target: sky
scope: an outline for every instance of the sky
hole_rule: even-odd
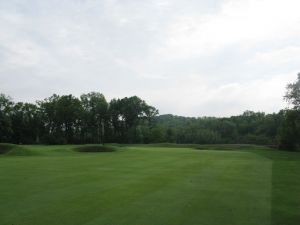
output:
[[[184,116],[228,116],[241,114],[244,110],[261,111],[268,113],[276,112],[287,106],[283,100],[286,84],[295,81],[300,70],[300,0],[295,0],[115,0],[0,0],[0,92],[11,96],[16,101],[33,102],[50,96],[54,93],[61,94],[72,94],[76,96],[93,91],[102,92],[108,99],[137,95],[158,109],[162,115],[169,113]]]

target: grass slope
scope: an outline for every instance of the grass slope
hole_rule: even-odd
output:
[[[16,145],[4,143],[0,143],[0,154],[6,154],[12,150],[15,146]]]
[[[300,154],[296,153],[257,149],[216,151],[210,150],[197,150],[178,146],[173,148],[161,147],[130,146],[120,147],[117,151],[102,153],[90,153],[74,151],[75,146],[21,146],[0,157],[0,224],[29,225],[51,225],[55,224],[72,225],[174,225],[194,225],[253,225],[260,224],[269,225],[273,224],[298,225],[300,220]]]

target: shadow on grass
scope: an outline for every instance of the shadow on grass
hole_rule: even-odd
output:
[[[271,225],[296,225],[300,224],[300,152],[288,152],[276,150],[267,150],[265,151],[255,151],[255,153],[262,156],[272,160],[272,176],[271,199]]]
[[[272,178],[272,224],[277,225],[295,225],[300,224],[300,153],[289,152],[287,155],[281,153],[273,159]]]
[[[245,145],[201,145],[194,148],[201,150],[226,150],[230,151],[239,150],[255,154],[262,157],[266,158],[272,162],[271,174],[271,189],[270,198],[271,210],[270,214],[271,218],[270,225],[300,225],[300,152],[283,151],[265,146]]]

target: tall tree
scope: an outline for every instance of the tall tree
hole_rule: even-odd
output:
[[[287,87],[286,95],[284,96],[285,100],[293,105],[293,109],[288,109],[284,111],[284,119],[282,123],[279,135],[280,145],[280,147],[284,149],[295,150],[300,148],[300,73],[298,73],[297,80],[293,83],[288,84]]]
[[[124,116],[122,112],[122,107],[121,100],[119,99],[112,99],[109,104],[109,112],[113,138],[112,139],[113,142],[125,142],[125,120]]]
[[[13,132],[14,130],[13,137],[13,142],[16,143],[39,143],[40,139],[40,132],[42,124],[41,123],[40,113],[38,108],[35,104],[18,102],[13,107],[11,115],[12,126]]]
[[[122,99],[113,99],[110,103],[110,107],[109,105],[110,110],[111,120],[115,133],[118,135],[118,139],[122,142],[133,142],[140,141],[142,136],[142,129],[138,126],[147,119],[148,124],[152,121],[153,117],[158,114],[158,110],[153,107],[148,105],[145,101],[136,96],[126,97]]]
[[[3,94],[0,94],[0,142],[9,142],[11,141],[11,137],[13,133],[13,131],[11,121],[11,117],[10,117],[12,110],[12,108],[14,104],[11,98],[10,97]]]
[[[83,107],[83,115],[84,113],[83,121],[83,125],[85,140],[87,136],[91,135],[89,139],[93,142],[100,143],[104,144],[105,130],[105,126],[107,122],[108,118],[108,104],[103,94],[96,92],[92,92],[90,93],[81,95],[80,99]]]
[[[297,80],[293,83],[291,83],[287,85],[287,89],[286,93],[284,97],[286,101],[294,105],[294,109],[300,110],[300,74],[299,72],[297,76]]]
[[[296,110],[285,110],[284,113],[284,119],[280,128],[280,138],[279,136],[280,141],[279,146],[281,149],[288,150],[296,150],[299,148],[300,142],[300,111]]]
[[[48,142],[59,143],[71,143],[78,142],[76,134],[79,132],[80,123],[81,123],[82,108],[80,100],[72,95],[66,95],[60,96],[55,94],[50,97],[44,100],[39,102],[39,105],[43,114],[44,125],[48,131]]]

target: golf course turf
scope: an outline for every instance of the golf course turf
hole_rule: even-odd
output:
[[[134,145],[130,146],[114,146],[114,151],[108,152],[82,152],[74,150],[79,146],[64,145],[60,146],[16,146],[10,151],[0,155],[0,225],[274,225],[300,225],[300,153],[294,152],[286,152],[259,147],[229,150],[194,148],[186,146],[175,146],[171,147]]]

